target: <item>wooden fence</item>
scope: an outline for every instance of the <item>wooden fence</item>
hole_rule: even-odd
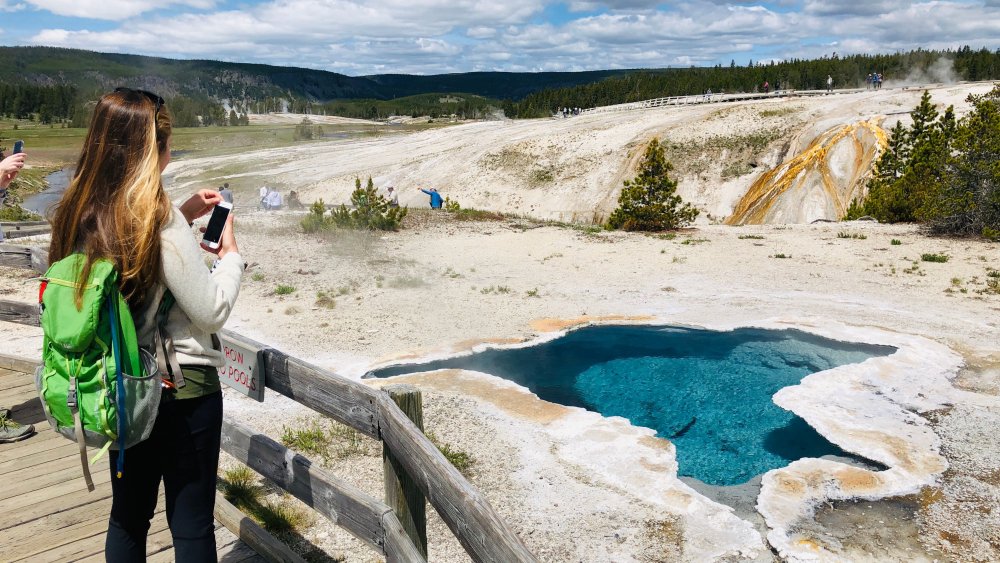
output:
[[[47,221],[20,221],[16,222],[4,222],[0,223],[0,230],[3,234],[5,239],[14,239],[38,235],[45,234],[51,231],[51,227]]]
[[[380,391],[338,375],[232,332],[224,331],[220,336],[226,341],[261,350],[265,387],[349,426],[371,438],[382,441],[386,457],[391,457],[402,474],[387,473],[388,490],[398,481],[412,482],[418,490],[417,494],[409,493],[407,511],[422,513],[426,497],[474,561],[502,563],[532,562],[537,560],[497,514],[484,496],[461,475],[400,408],[387,391]],[[426,560],[426,542],[408,525],[405,529],[400,516],[409,524],[413,517],[409,514],[399,515],[386,503],[368,495],[271,439],[227,417],[222,430],[222,449],[384,555],[389,562],[422,562]],[[44,272],[47,267],[47,251],[37,247],[0,244],[0,265]],[[37,304],[0,300],[0,320],[38,326],[39,316]]]

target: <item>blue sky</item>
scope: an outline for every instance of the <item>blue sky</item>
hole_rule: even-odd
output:
[[[771,2],[713,0],[697,2],[641,0],[574,0],[567,2],[531,0],[0,0],[0,45],[47,45],[180,58],[200,58],[309,67],[357,75],[393,72],[428,74],[479,70],[554,71],[726,64],[843,54],[885,52],[918,48],[1000,47],[1000,0],[937,0],[917,3],[888,0],[779,0]]]

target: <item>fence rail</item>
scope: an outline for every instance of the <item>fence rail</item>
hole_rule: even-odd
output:
[[[330,372],[238,334],[223,330],[221,338],[262,350],[264,381],[266,387],[383,443],[445,522],[473,560],[480,562],[515,563],[537,561],[530,552],[499,516],[485,497],[457,471],[386,393]],[[226,419],[223,428],[222,446],[224,450],[386,556],[387,561],[415,562],[426,561],[412,537],[406,533],[397,515],[389,506],[319,468],[306,458],[232,420]],[[45,271],[48,262],[45,251],[36,247],[0,244],[0,265]],[[40,324],[37,304],[0,300],[0,320],[35,326]]]

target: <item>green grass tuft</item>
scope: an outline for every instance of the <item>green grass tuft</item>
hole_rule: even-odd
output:
[[[921,254],[921,260],[925,262],[945,263],[950,259],[949,255],[928,253]]]
[[[292,293],[296,291],[296,288],[293,286],[280,284],[275,288],[274,293],[276,295],[287,295]]]

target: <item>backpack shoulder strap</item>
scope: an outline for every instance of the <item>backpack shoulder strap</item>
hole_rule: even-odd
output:
[[[167,318],[169,313],[176,301],[169,289],[165,289],[156,313],[156,327],[154,331],[154,338],[156,349],[156,358],[159,371],[176,388],[181,388],[185,386],[183,374],[178,362],[172,337],[166,329]]]

